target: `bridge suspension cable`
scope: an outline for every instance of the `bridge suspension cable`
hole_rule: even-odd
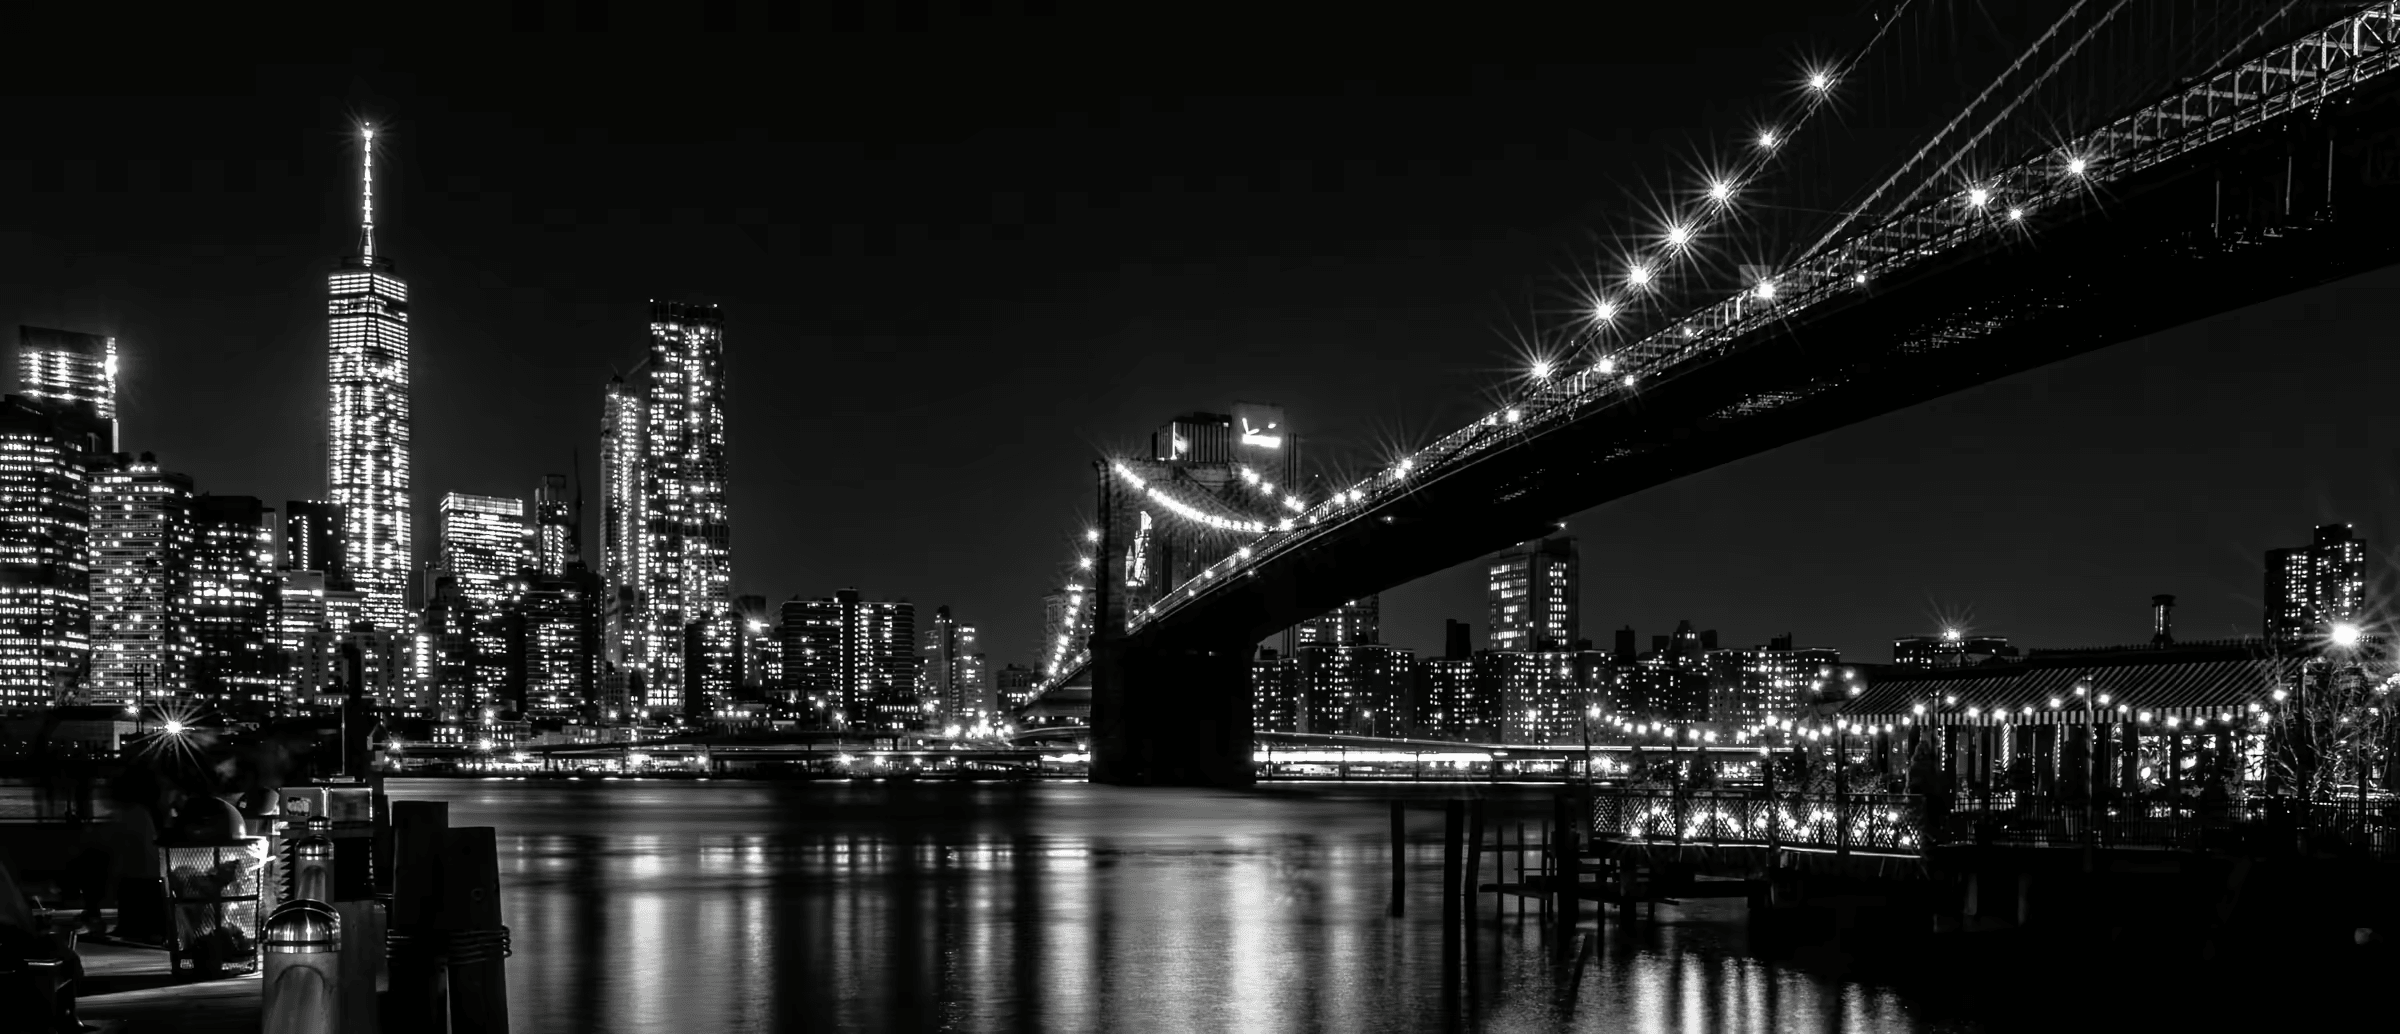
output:
[[[1690,218],[1671,212],[1658,238],[1659,247],[1648,248],[1628,262],[1623,278],[1625,287],[1639,294],[1651,290],[1668,262],[1693,255],[1693,247],[1710,230],[1732,215],[1735,195],[1791,150],[1790,144],[1829,100],[1833,88],[1857,70],[1913,4],[1913,0],[1900,0],[1889,17],[1881,19],[1873,35],[1847,59],[1831,67],[1810,69],[1805,73],[1804,88],[1796,105],[1787,105],[1785,114],[1762,129],[1753,149],[1726,174],[1712,177],[1703,190],[1706,203]],[[1625,307],[1611,292],[1595,291],[1587,306],[1590,323],[1596,329],[1611,325]],[[1540,370],[1535,379],[1548,380],[1549,370]]]
[[[1818,253],[1871,208],[1920,161],[1930,154],[1977,110],[2011,77],[2029,61],[2079,13],[2089,0],[2076,0],[2056,21],[1972,100],[1864,199],[1834,222],[1813,244],[1801,253],[1804,257]]]

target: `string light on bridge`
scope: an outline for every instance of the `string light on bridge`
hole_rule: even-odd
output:
[[[1734,189],[1731,183],[1722,179],[1711,180],[1707,190],[1707,197],[1713,202],[1721,204],[1729,201]]]
[[[1532,379],[1538,381],[1547,381],[1553,372],[1552,363],[1546,359],[1535,361],[1532,365],[1530,372]]]
[[[1601,324],[1606,324],[1614,320],[1620,311],[1617,304],[1610,300],[1603,299],[1595,301],[1591,309],[1591,318],[1594,323]]]
[[[1114,465],[1115,470],[1132,486],[1143,491],[1153,500],[1180,517],[1219,530],[1263,534],[1267,529],[1264,522],[1233,519],[1206,512],[1179,500],[1146,482],[1120,462]]]
[[[1970,207],[1980,209],[1986,206],[1991,198],[1990,190],[1982,187],[1969,188],[1966,194],[1966,201]]]
[[[1626,275],[1626,281],[1629,286],[1637,289],[1648,286],[1652,282],[1654,274],[1648,264],[1636,263],[1629,266]]]

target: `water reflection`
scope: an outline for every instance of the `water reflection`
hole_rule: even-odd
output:
[[[1491,922],[1491,899],[1457,966],[1446,966],[1438,918],[1439,812],[1415,812],[1407,918],[1390,919],[1386,794],[1413,788],[1355,786],[1244,794],[1100,788],[1078,784],[882,784],[413,781],[393,784],[394,798],[449,800],[452,825],[494,825],[500,832],[504,905],[516,948],[509,975],[512,1022],[517,1031],[989,1030],[994,1031],[1458,1030],[1519,1031],[1911,1030],[1944,1028],[1902,993],[1781,966],[1749,954],[1738,901],[1660,910],[1658,923],[1610,924],[1571,1006],[1532,916]],[[1546,815],[1548,798],[1531,790],[1493,807]]]

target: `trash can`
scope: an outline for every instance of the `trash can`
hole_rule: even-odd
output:
[[[242,817],[226,802],[202,798],[193,805],[211,820],[220,809],[225,820],[187,823],[156,841],[166,879],[171,971],[177,975],[209,980],[229,972],[248,973],[257,968],[257,940],[262,920],[262,885],[267,867],[267,840],[246,835]]]

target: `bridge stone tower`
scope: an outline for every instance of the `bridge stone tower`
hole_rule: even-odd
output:
[[[1250,655],[1255,643],[1247,628],[1151,627],[1128,633],[1128,611],[1152,595],[1133,598],[1167,574],[1143,569],[1153,561],[1148,536],[1165,533],[1155,522],[1145,522],[1138,495],[1104,463],[1096,463],[1100,543],[1095,584],[1097,617],[1092,636],[1091,779],[1117,785],[1248,786],[1253,780],[1253,739]]]

